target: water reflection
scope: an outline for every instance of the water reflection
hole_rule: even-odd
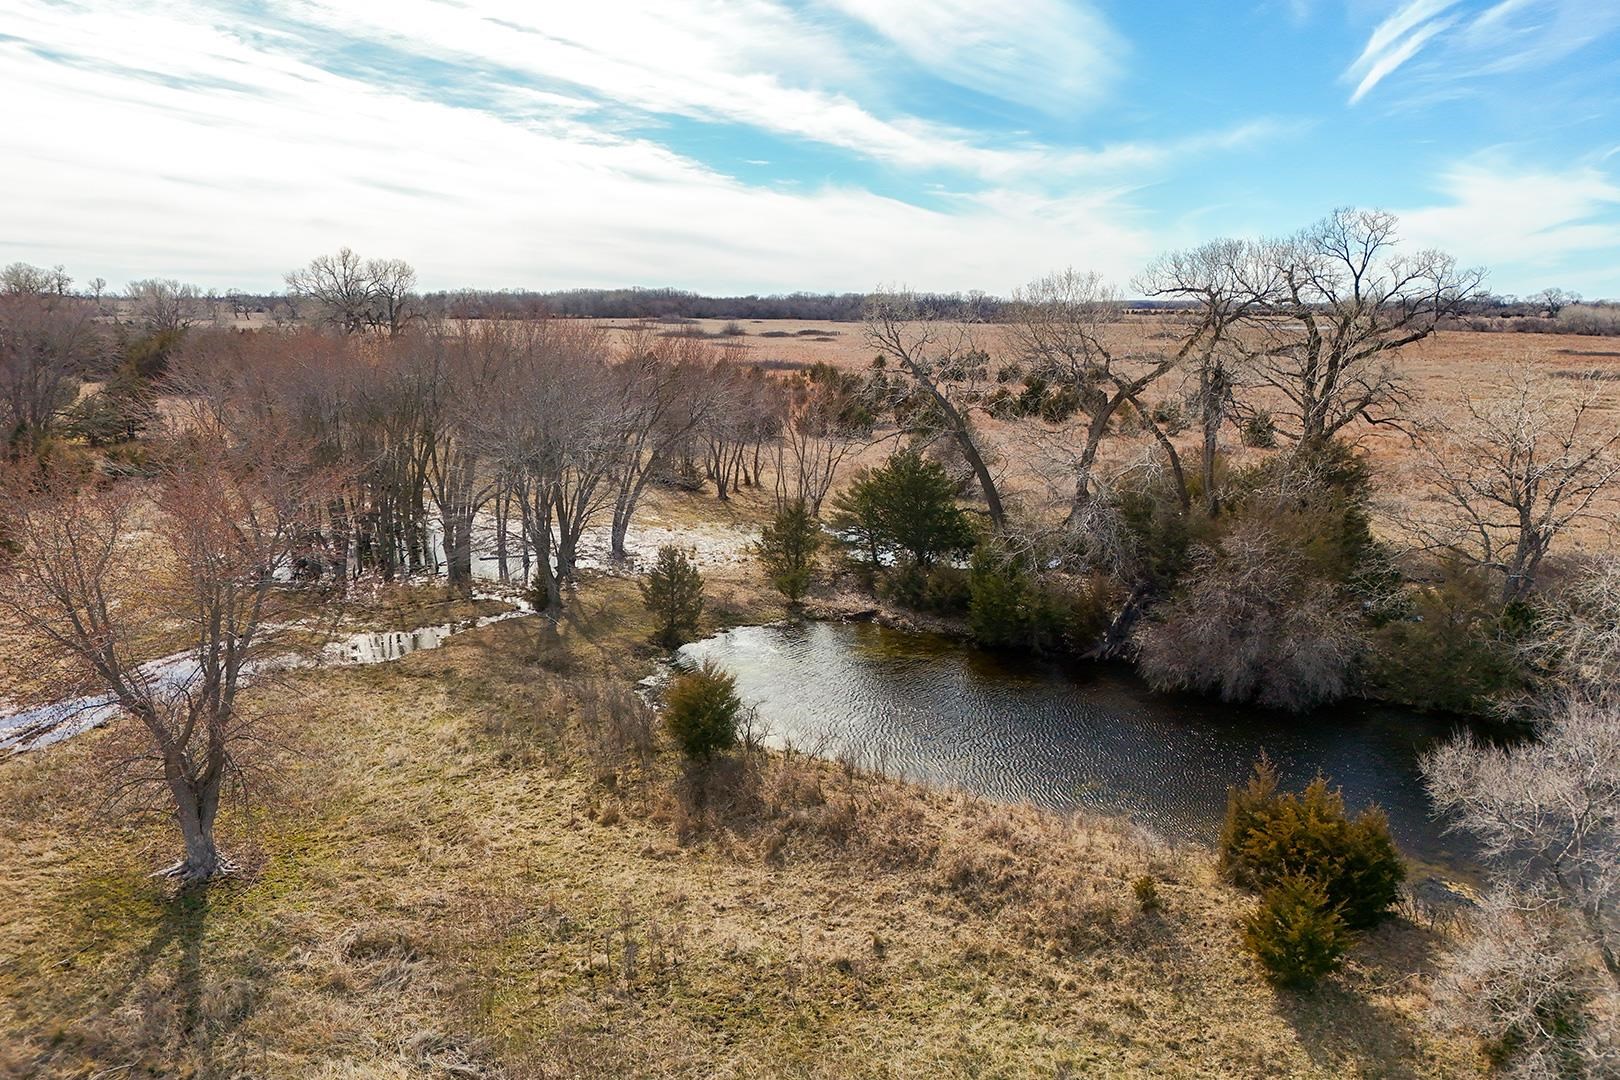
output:
[[[1472,862],[1465,845],[1434,823],[1416,762],[1423,751],[1451,733],[1456,723],[1360,702],[1299,717],[1152,692],[1124,669],[1010,659],[930,635],[899,632],[873,625],[814,624],[740,628],[682,649],[683,662],[713,659],[735,675],[743,698],[756,706],[776,742],[860,762],[922,782],[965,788],[993,798],[1127,815],[1166,836],[1210,842],[1218,831],[1229,785],[1242,782],[1262,749],[1275,761],[1286,784],[1300,787],[1321,770],[1341,786],[1352,809],[1376,802],[1388,812],[1396,839],[1418,861],[1460,872]]]

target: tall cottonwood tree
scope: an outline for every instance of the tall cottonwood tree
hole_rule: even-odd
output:
[[[290,298],[312,304],[326,323],[352,335],[371,329],[392,337],[397,336],[418,317],[415,269],[402,259],[364,259],[346,246],[333,255],[317,256],[306,266],[284,275]]]
[[[1124,309],[1114,291],[1095,273],[1080,273],[1071,269],[1045,276],[1015,293],[1008,330],[1011,345],[1037,375],[1070,391],[1085,421],[1081,443],[1075,455],[1073,497],[1069,518],[1078,522],[1096,494],[1096,458],[1121,408],[1131,407],[1155,436],[1175,477],[1177,490],[1184,501],[1187,495],[1178,452],[1142,402],[1143,393],[1175,367],[1179,357],[1165,353],[1118,351],[1105,340],[1105,327],[1120,321]]]
[[[1258,383],[1272,391],[1281,404],[1273,413],[1284,433],[1295,441],[1297,453],[1308,456],[1320,451],[1333,437],[1356,423],[1394,424],[1411,393],[1397,362],[1400,351],[1434,333],[1444,319],[1460,311],[1481,288],[1482,270],[1459,268],[1451,256],[1434,250],[1402,254],[1396,215],[1384,211],[1341,208],[1290,238],[1266,243],[1258,260],[1270,300],[1246,323],[1256,338],[1252,366]]]
[[[1220,495],[1215,471],[1220,432],[1230,416],[1252,355],[1245,326],[1279,300],[1280,273],[1259,244],[1235,239],[1219,239],[1191,249],[1167,253],[1154,260],[1135,280],[1143,295],[1192,302],[1189,311],[1174,316],[1182,340],[1175,353],[1177,364],[1192,385],[1191,397],[1201,431],[1199,472],[1205,511],[1212,515],[1220,510]]]

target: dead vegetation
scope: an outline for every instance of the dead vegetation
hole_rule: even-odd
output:
[[[912,786],[807,756],[745,749],[700,772],[686,771],[629,685],[646,666],[633,658],[649,630],[630,582],[593,578],[557,632],[536,619],[499,623],[393,665],[302,674],[273,692],[299,704],[279,800],[249,813],[232,807],[220,834],[244,872],[205,891],[182,893],[144,877],[169,843],[161,823],[102,821],[66,777],[97,735],[4,764],[0,862],[8,901],[0,910],[0,1074],[22,1076],[470,1076],[1305,1075],[1328,1076],[1471,1075],[1477,1065],[1466,1043],[1433,1036],[1418,1020],[1437,934],[1399,919],[1357,949],[1346,972],[1312,997],[1275,993],[1239,949],[1235,924],[1249,903],[1221,883],[1206,852],[1166,848],[1110,822],[1059,817]],[[1157,907],[1139,903],[1141,878],[1152,877]]]

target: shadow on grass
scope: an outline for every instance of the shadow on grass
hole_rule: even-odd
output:
[[[84,1046],[94,1056],[128,1060],[133,1057],[164,1058],[166,1067],[203,1076],[215,1076],[225,1063],[216,1060],[216,1044],[248,1020],[265,988],[261,980],[225,977],[207,945],[212,892],[223,886],[192,888],[152,897],[155,910],[143,929],[151,937],[129,960],[120,980],[93,1006],[99,1015],[88,1017],[87,1036],[99,1045]],[[130,1025],[119,1015],[130,1008],[139,1016],[139,1024]]]
[[[1374,991],[1433,976],[1440,939],[1436,934],[1400,919],[1387,924],[1363,939],[1351,953],[1354,975],[1334,977],[1312,991],[1301,993],[1278,991],[1277,1011],[1294,1029],[1303,1048],[1316,1064],[1330,1073],[1345,1071],[1347,1064],[1355,1061],[1361,1073],[1384,1077],[1417,1078],[1431,1074],[1422,1070],[1424,1039],[1419,1020],[1371,999]]]

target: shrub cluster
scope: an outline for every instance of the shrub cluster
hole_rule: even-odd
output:
[[[1219,840],[1220,867],[1233,882],[1262,893],[1261,911],[1245,924],[1245,941],[1275,977],[1291,985],[1306,985],[1320,975],[1310,976],[1336,948],[1342,956],[1344,933],[1371,928],[1388,917],[1406,873],[1382,811],[1371,807],[1352,819],[1346,812],[1342,794],[1319,775],[1300,793],[1279,791],[1276,769],[1266,758],[1260,759],[1247,786],[1230,791],[1227,814]]]
[[[1307,989],[1340,967],[1352,941],[1351,932],[1319,882],[1298,875],[1285,877],[1262,894],[1260,906],[1243,921],[1243,942],[1260,961],[1270,979],[1279,986]]]
[[[1367,673],[1377,695],[1425,709],[1478,715],[1525,686],[1527,675],[1518,647],[1525,620],[1515,610],[1505,610],[1495,597],[1499,587],[1482,573],[1451,565],[1436,584],[1417,587],[1404,597],[1400,608],[1374,632]]]

